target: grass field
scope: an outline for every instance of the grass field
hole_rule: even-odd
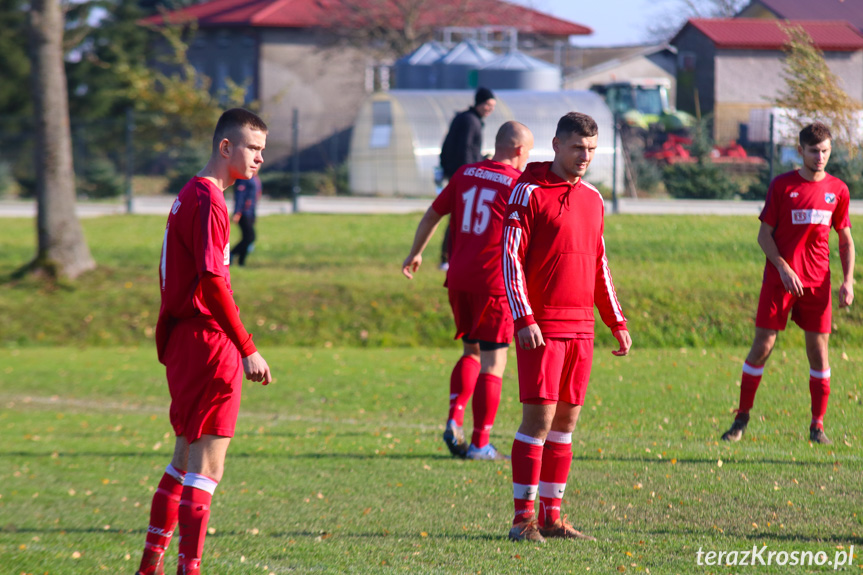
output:
[[[828,572],[833,566],[699,567],[697,551],[823,551],[830,562],[853,545],[858,556],[843,572],[861,572],[863,539],[863,403],[860,312],[839,315],[832,356],[833,388],[826,426],[836,444],[827,447],[808,444],[808,371],[797,328],[783,335],[767,369],[745,441],[730,446],[717,440],[732,419],[741,364],[750,335],[760,264],[752,221],[736,218],[608,218],[607,241],[612,267],[636,343],[631,358],[612,358],[610,340],[601,328],[591,386],[574,441],[574,461],[564,506],[574,524],[599,539],[595,544],[551,541],[543,547],[506,542],[512,506],[509,465],[452,460],[440,441],[447,400],[449,371],[459,352],[448,340],[450,326],[439,272],[427,269],[411,284],[397,272],[418,217],[303,217],[262,219],[262,239],[248,269],[235,270],[234,283],[240,306],[278,380],[267,388],[247,383],[237,434],[214,503],[205,559],[206,572],[215,575],[286,573],[651,573]],[[100,269],[74,284],[40,285],[29,279],[13,280],[9,276],[32,252],[32,222],[4,220],[0,243],[0,504],[0,575],[134,573],[141,552],[151,494],[171,454],[165,379],[150,342],[156,302],[155,262],[163,218],[92,219],[84,224]],[[493,441],[508,454],[520,413],[512,352]],[[175,565],[176,543],[168,565]]]

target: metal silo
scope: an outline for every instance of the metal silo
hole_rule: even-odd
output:
[[[438,89],[468,89],[477,87],[476,77],[471,78],[482,66],[496,58],[494,53],[480,46],[474,40],[465,40],[455,46],[435,64],[438,74]]]
[[[559,91],[561,87],[561,71],[558,67],[520,52],[515,51],[496,58],[483,66],[478,72],[478,84],[493,89],[503,89],[545,91]]]
[[[396,61],[395,66],[395,84],[397,89],[434,89],[438,87],[438,72],[434,64],[447,54],[447,50],[440,44],[434,41],[423,44],[412,53]]]

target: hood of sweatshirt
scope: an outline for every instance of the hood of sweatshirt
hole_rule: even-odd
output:
[[[570,196],[571,192],[581,186],[582,181],[581,177],[574,185],[562,179],[551,170],[552,162],[535,162],[529,163],[526,167],[525,172],[530,174],[533,183],[547,190],[557,192],[560,208],[558,215],[570,209]]]

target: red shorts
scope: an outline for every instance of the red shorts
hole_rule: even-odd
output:
[[[583,339],[567,339],[545,338],[545,345],[532,350],[524,350],[520,346],[516,347],[520,399],[523,403],[529,400],[542,399],[552,401],[561,401],[579,406],[583,405],[591,371],[594,342],[593,338]]]
[[[229,437],[233,437],[240,404],[243,374],[240,353],[224,333],[213,329],[208,322],[194,319],[179,322],[173,329],[169,337],[165,354],[167,379],[171,396],[170,419],[176,435],[185,437],[190,444],[205,434]]]
[[[464,338],[469,340],[508,344],[513,340],[514,326],[506,295],[489,295],[450,289],[448,291],[449,299],[456,325],[456,334],[454,339]]]
[[[785,330],[789,312],[791,312],[791,318],[803,331],[818,333],[830,333],[832,326],[831,288],[829,280],[820,286],[804,288],[804,295],[799,298],[787,292],[779,279],[769,279],[765,277],[761,290],[756,318],[756,327],[774,330]]]

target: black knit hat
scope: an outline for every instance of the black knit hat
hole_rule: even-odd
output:
[[[483,87],[479,87],[476,92],[475,97],[475,105],[477,106],[482,104],[487,101],[495,98],[494,94],[490,89]]]

